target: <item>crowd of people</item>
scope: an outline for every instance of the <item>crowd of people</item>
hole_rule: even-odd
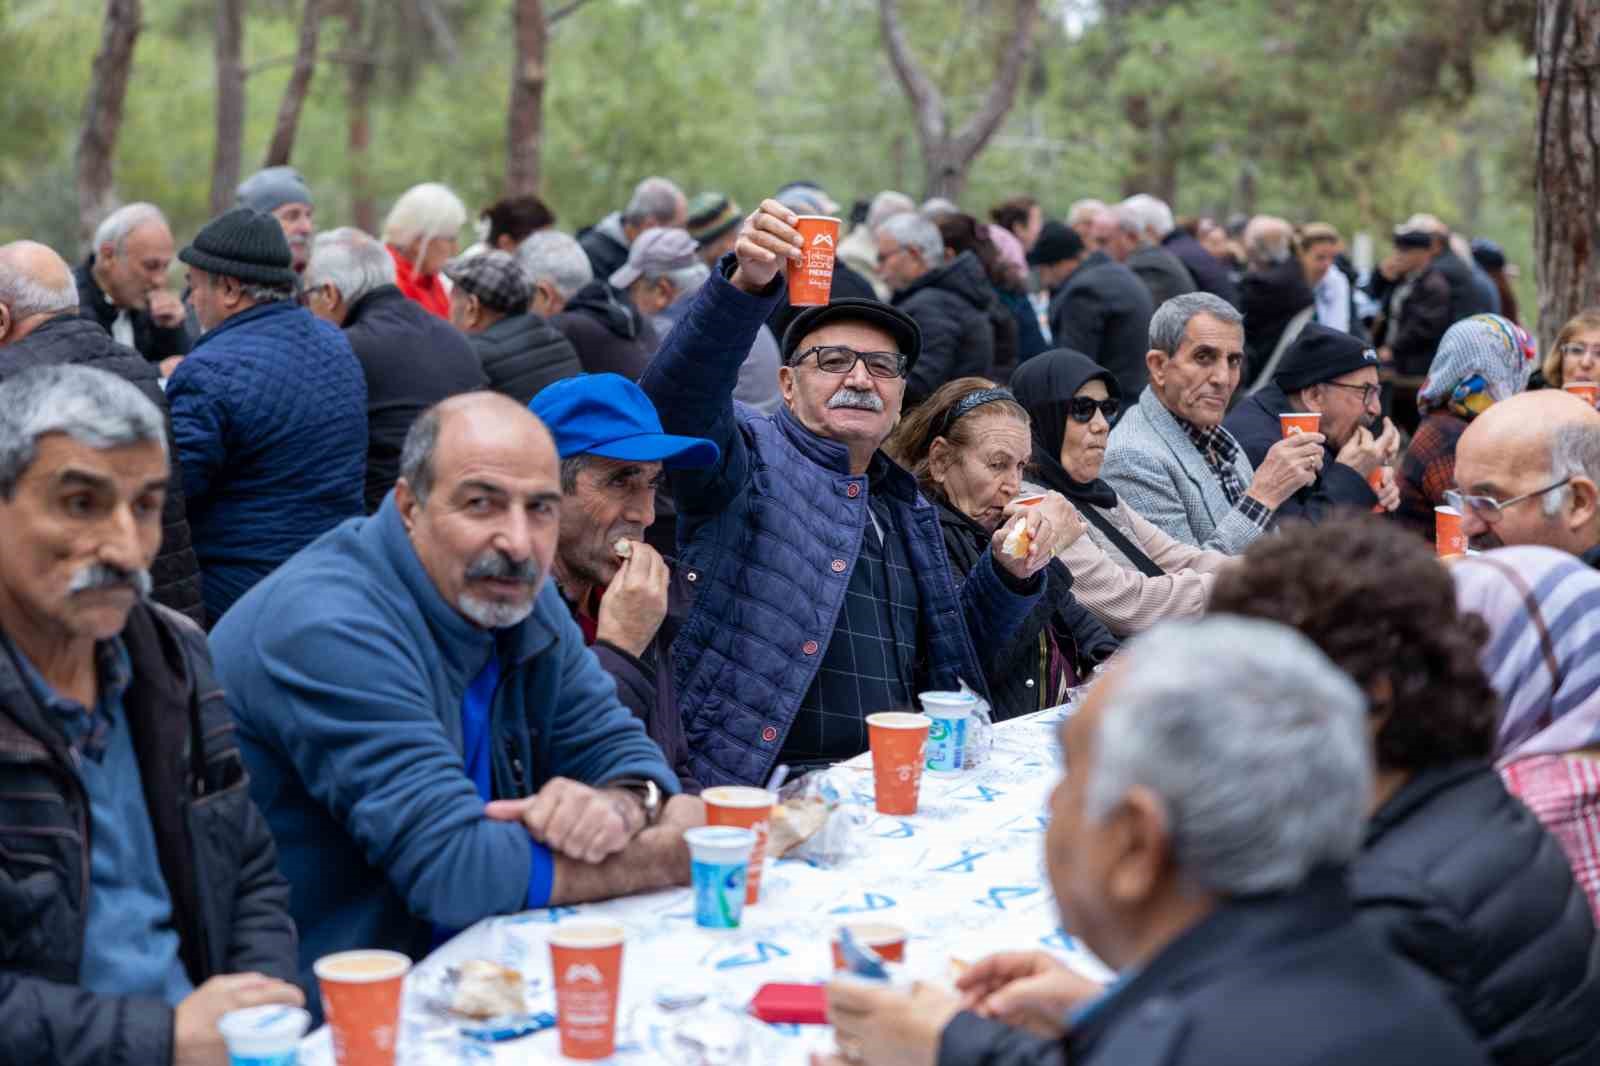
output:
[[[571,237],[534,196],[491,204],[464,251],[468,209],[445,184],[421,183],[397,198],[379,233],[318,227],[311,182],[273,166],[180,247],[158,206],[135,202],[109,214],[78,266],[32,240],[0,248],[0,1045],[25,1062],[223,1064],[217,1018],[238,1006],[305,1001],[315,958],[358,946],[422,955],[482,917],[684,885],[701,789],[817,770],[867,751],[866,715],[915,705],[918,692],[971,687],[1001,721],[1088,696],[1067,722],[1043,859],[1067,928],[1119,974],[1103,988],[1035,952],[992,955],[949,990],[832,986],[829,1013],[846,1063],[1479,1063],[1574,1066],[1600,1060],[1600,574],[1600,310],[1576,316],[1542,360],[1520,323],[1503,252],[1418,214],[1395,227],[1392,252],[1359,277],[1334,226],[1276,218],[1180,219],[1157,197],[1073,201],[1059,220],[1028,196],[979,214],[886,190],[846,210],[815,182],[791,182],[755,208],[649,176],[622,207]],[[791,305],[784,267],[801,256],[800,215],[845,216],[827,304]],[[1437,507],[1455,509],[1474,550],[1441,562],[1432,543]],[[1285,435],[1283,415],[1317,415],[1317,429]]]

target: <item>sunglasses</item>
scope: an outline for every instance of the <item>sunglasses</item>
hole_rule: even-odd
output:
[[[1069,402],[1068,413],[1073,421],[1086,424],[1092,421],[1097,410],[1108,422],[1114,422],[1120,410],[1120,401],[1114,398],[1097,401],[1089,397],[1075,397]]]
[[[858,361],[864,363],[869,374],[876,378],[889,379],[903,376],[906,368],[906,357],[900,353],[879,351],[860,352],[845,346],[814,346],[803,351],[794,357],[792,365],[797,365],[809,356],[815,354],[818,369],[829,373],[842,375],[851,372]]]

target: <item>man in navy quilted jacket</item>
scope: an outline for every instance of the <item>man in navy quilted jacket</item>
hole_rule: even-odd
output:
[[[290,250],[279,223],[271,216],[240,206],[210,221],[178,255],[187,266],[192,303],[204,333],[168,381],[167,392],[195,547],[202,569],[207,616],[213,624],[240,596],[298,550],[345,519],[362,514],[367,441],[366,386],[361,367],[342,333],[299,306]]]
[[[1043,567],[1079,530],[1063,500],[1048,500],[1029,510],[1032,544],[1020,558],[1000,550],[1018,505],[1012,503],[992,545],[958,587],[951,573],[935,508],[918,493],[915,480],[878,450],[899,416],[908,373],[920,353],[920,331],[908,314],[873,299],[846,299],[802,310],[784,332],[779,382],[784,402],[775,414],[760,416],[732,400],[740,365],[783,292],[782,264],[802,256],[795,212],[770,199],[746,221],[736,247],[699,291],[641,379],[669,434],[708,438],[720,448],[716,465],[670,472],[678,513],[679,566],[695,600],[672,647],[672,677],[695,778],[705,785],[764,782],[779,759],[800,770],[853,756],[867,749],[866,715],[913,705],[918,690],[956,688],[963,681],[986,692],[985,670],[997,661],[1044,589]]]

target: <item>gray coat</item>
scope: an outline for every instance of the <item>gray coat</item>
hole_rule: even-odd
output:
[[[1203,548],[1239,555],[1262,531],[1244,514],[1229,503],[1221,485],[1198,448],[1149,387],[1140,396],[1138,404],[1123,416],[1111,433],[1101,476],[1128,505],[1174,539]],[[1241,447],[1233,464],[1242,484],[1248,486],[1255,473]]]

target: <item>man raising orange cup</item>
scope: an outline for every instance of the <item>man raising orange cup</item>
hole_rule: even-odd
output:
[[[790,305],[824,305],[829,302],[840,223],[839,218],[817,215],[799,215],[793,225],[803,238],[802,255],[800,259],[786,259],[785,265]]]

